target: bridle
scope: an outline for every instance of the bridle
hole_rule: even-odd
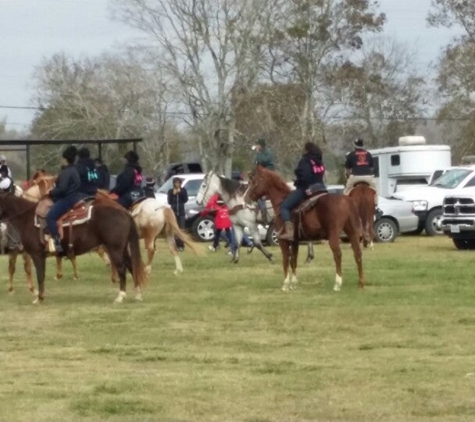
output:
[[[208,175],[210,175],[212,177],[214,174],[214,172],[209,172],[211,173],[206,174],[204,180],[202,181],[206,183],[206,187],[204,192],[203,195],[203,203],[204,203],[207,196],[208,191],[210,187],[210,184],[208,179]]]

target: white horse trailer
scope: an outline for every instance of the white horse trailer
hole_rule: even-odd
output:
[[[408,136],[399,138],[399,146],[372,150],[370,152],[374,158],[375,172],[375,178],[379,195],[386,197],[391,197],[393,193],[427,185],[432,174],[437,170],[442,170],[451,166],[451,151],[450,146],[444,145],[427,145],[424,137],[418,136]]]

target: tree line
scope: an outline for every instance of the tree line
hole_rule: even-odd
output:
[[[395,145],[399,137],[420,131],[424,115],[436,106],[439,136],[436,140],[452,144],[457,157],[472,152],[475,127],[475,72],[472,65],[475,58],[475,3],[458,0],[434,0],[427,19],[431,26],[461,26],[465,33],[445,47],[438,61],[433,82],[414,65],[417,52],[383,35],[386,15],[373,0],[112,0],[113,18],[140,30],[143,37],[120,49],[100,56],[74,59],[61,52],[45,59],[35,70],[33,102],[39,109],[30,130],[30,137],[41,139],[85,139],[141,137],[145,140],[140,147],[142,164],[149,174],[158,174],[167,163],[187,158],[198,158],[205,167],[229,175],[233,169],[249,170],[252,160],[251,145],[260,137],[267,138],[281,171],[290,173],[305,141],[313,141],[323,147],[330,167],[335,169],[355,137],[363,136],[370,148]],[[53,163],[56,149],[45,148],[35,151],[36,163]],[[114,169],[122,152],[110,146],[104,154]]]

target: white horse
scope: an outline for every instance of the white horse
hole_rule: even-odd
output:
[[[148,198],[138,204],[131,212],[131,214],[137,226],[140,238],[144,240],[145,248],[147,252],[147,257],[146,270],[147,274],[151,274],[151,267],[156,248],[156,241],[158,237],[164,237],[170,251],[174,257],[175,263],[175,269],[174,274],[179,276],[183,271],[183,266],[176,245],[175,238],[181,239],[186,246],[196,253],[197,251],[194,243],[191,239],[179,226],[176,218],[171,208],[160,204],[155,198]],[[110,261],[107,254],[104,250],[100,250],[99,254],[109,267]],[[112,282],[116,282],[117,275],[115,270],[112,266]]]
[[[230,212],[230,218],[234,227],[237,248],[232,258],[232,262],[237,263],[239,260],[239,251],[243,237],[244,227],[248,228],[252,237],[255,247],[261,251],[270,262],[274,262],[271,254],[263,247],[260,236],[257,221],[257,209],[251,206],[244,201],[244,195],[247,186],[240,182],[222,177],[211,171],[205,175],[205,176],[196,197],[196,204],[201,205],[206,204],[214,194],[220,194],[227,206]]]

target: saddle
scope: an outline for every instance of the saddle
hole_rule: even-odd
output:
[[[129,211],[133,217],[134,216],[137,215],[140,211],[140,204],[142,204],[145,200],[150,199],[152,199],[145,196],[144,196],[135,200],[132,204],[129,209]]]
[[[75,204],[71,210],[59,218],[57,223],[59,236],[62,240],[64,237],[64,227],[69,227],[69,247],[68,254],[72,256],[73,238],[73,226],[81,225],[87,222],[91,219],[94,197],[87,197]],[[46,244],[49,252],[54,252],[54,248],[52,249],[49,235],[45,236],[44,230],[46,229],[46,216],[53,205],[53,202],[49,197],[40,201],[36,209],[34,223],[35,227],[39,228],[41,240]]]
[[[293,219],[295,228],[295,233],[298,233],[298,237],[302,239],[309,238],[305,233],[302,221],[303,214],[314,208],[317,204],[320,199],[328,194],[325,185],[317,184],[312,186],[308,189],[312,192],[312,195],[299,204],[292,212]],[[314,229],[320,230],[321,228],[320,223],[317,218]]]

